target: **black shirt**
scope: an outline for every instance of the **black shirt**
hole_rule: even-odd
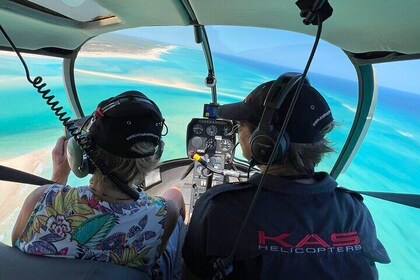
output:
[[[378,279],[375,262],[390,263],[389,258],[383,246],[377,238],[373,220],[360,195],[337,187],[337,182],[326,173],[316,173],[314,178],[318,181],[314,184],[303,184],[280,177],[268,175],[248,224],[240,239],[239,246],[234,258],[233,271],[227,279]],[[211,278],[213,262],[217,257],[225,257],[230,254],[255,193],[256,187],[263,175],[257,173],[245,183],[219,185],[208,190],[196,203],[183,248],[183,258],[188,269],[194,274],[205,279]]]

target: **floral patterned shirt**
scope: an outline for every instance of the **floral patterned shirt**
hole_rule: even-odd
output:
[[[138,200],[129,204],[117,204],[101,201],[86,187],[73,188],[68,186],[53,184],[47,189],[31,215],[25,229],[15,244],[20,250],[30,254],[45,256],[95,260],[105,262],[110,262],[138,269],[147,272],[155,262],[158,256],[158,248],[160,244],[167,212],[166,203],[161,197],[151,197],[142,191]]]

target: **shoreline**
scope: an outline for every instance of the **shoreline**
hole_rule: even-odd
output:
[[[136,49],[130,50],[126,49],[122,51],[115,50],[117,51],[102,50],[95,51],[89,50],[81,51],[78,55],[78,57],[101,57],[122,58],[126,58],[142,60],[158,61],[161,60],[160,56],[168,53],[172,50],[178,47],[174,45],[170,45],[168,46],[164,46],[154,47],[147,49],[142,49],[140,50]],[[25,57],[39,58],[50,59],[54,59],[58,60],[60,58],[50,57],[40,57],[39,55],[29,54],[25,53]],[[5,51],[0,51],[0,56],[14,57],[17,55],[13,52]]]
[[[0,242],[11,245],[11,233],[15,222],[22,206],[26,198],[32,191],[39,186],[19,183],[0,181],[0,191],[2,195],[0,197]],[[0,160],[0,165],[16,169],[36,175],[41,175],[45,168],[47,162],[51,161],[51,151],[52,147],[46,147],[17,157],[4,160]]]
[[[151,77],[145,76],[141,76],[133,77],[121,75],[105,73],[101,72],[92,71],[79,69],[75,69],[75,73],[76,72],[88,75],[96,76],[128,81],[141,83],[165,87],[175,88],[190,91],[198,92],[203,93],[207,93],[208,91],[200,88],[193,84],[177,81],[172,81],[172,82],[159,79],[155,79]]]
[[[125,58],[142,60],[146,60],[157,61],[162,60],[160,57],[161,55],[169,53],[172,50],[177,48],[176,46],[172,46],[158,47],[154,47],[149,49],[145,49],[137,52],[131,52],[126,50],[124,51],[117,51],[113,52],[109,51],[91,51],[89,50],[80,52],[78,56],[81,57],[100,57],[121,58]]]

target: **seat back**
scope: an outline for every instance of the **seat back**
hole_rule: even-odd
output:
[[[53,279],[68,280],[82,279],[85,280],[109,280],[113,279],[136,280],[146,280],[148,279],[146,274],[131,268],[115,264],[96,261],[59,258],[36,256],[25,253],[16,248],[11,247],[5,244],[0,242],[0,279],[11,279],[22,280],[26,279],[37,280]]]

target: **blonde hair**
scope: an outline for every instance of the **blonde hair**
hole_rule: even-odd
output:
[[[130,186],[138,186],[143,183],[147,173],[155,168],[160,159],[158,153],[154,153],[153,155],[143,158],[125,158],[117,156],[106,151],[101,148],[97,147],[97,156],[107,165],[111,172],[113,172]],[[90,180],[90,183],[94,186],[101,188],[106,187],[110,187],[117,190],[121,190],[98,170],[96,170]],[[141,142],[134,145],[131,150],[139,153],[140,154],[147,154],[155,151],[156,146],[149,142]]]

